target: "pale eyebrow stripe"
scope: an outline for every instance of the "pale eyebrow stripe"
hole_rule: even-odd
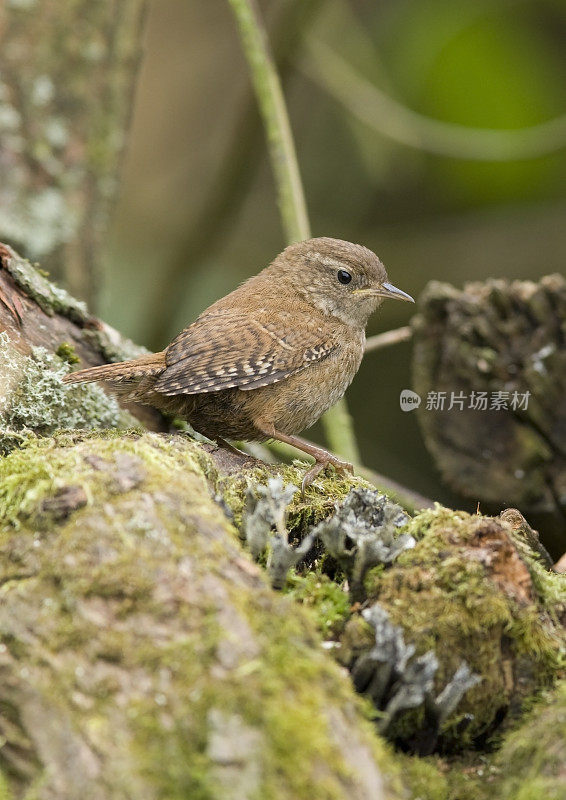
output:
[[[325,266],[337,268],[352,268],[352,265],[348,261],[335,259],[335,258],[316,252],[312,254]]]

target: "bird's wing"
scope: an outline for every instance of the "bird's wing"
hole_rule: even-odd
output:
[[[277,382],[329,356],[338,346],[337,340],[327,337],[313,319],[302,313],[299,320],[296,315],[278,310],[269,314],[262,310],[249,314],[237,309],[223,309],[204,314],[177,336],[166,351],[166,368],[155,383],[155,389],[164,394],[193,394],[213,392],[234,387],[249,390]]]

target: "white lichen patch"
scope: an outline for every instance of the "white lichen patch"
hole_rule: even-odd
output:
[[[24,356],[13,348],[6,333],[0,333],[0,427],[12,431],[30,430],[44,435],[62,428],[89,429],[128,428],[140,426],[136,420],[121,408],[115,399],[107,395],[102,388],[96,385],[83,385],[68,387],[62,383],[62,379],[69,371],[68,365],[59,358],[43,348],[34,348],[31,355]]]

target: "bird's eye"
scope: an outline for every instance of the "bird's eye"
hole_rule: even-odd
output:
[[[337,273],[337,278],[340,283],[345,285],[350,283],[352,279],[352,275],[346,270],[340,269]]]

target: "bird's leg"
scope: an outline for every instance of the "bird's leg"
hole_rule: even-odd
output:
[[[288,444],[306,453],[315,459],[315,464],[308,470],[303,479],[301,486],[301,490],[304,496],[305,490],[312,482],[318,474],[329,466],[333,466],[338,472],[352,474],[354,470],[353,465],[339,458],[323,448],[315,445],[297,436],[285,434],[279,431],[270,423],[266,423],[260,420],[255,420],[254,423],[258,429],[269,438],[278,440]]]

